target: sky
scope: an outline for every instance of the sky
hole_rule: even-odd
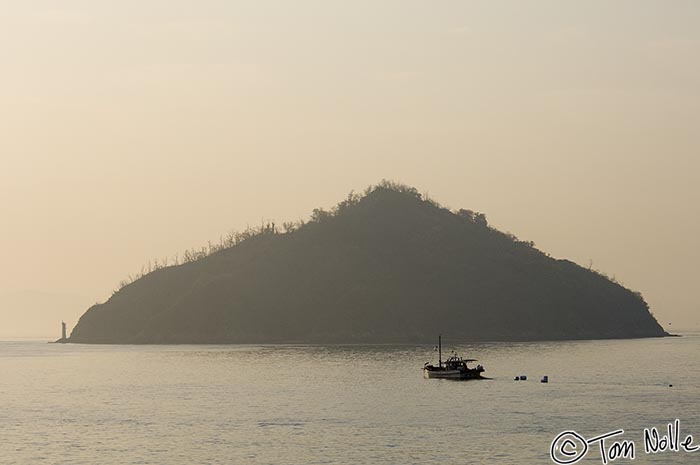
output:
[[[308,217],[313,208],[331,206],[348,195],[384,178],[411,184],[448,207],[483,211],[493,226],[534,242],[540,250],[601,270],[644,296],[665,328],[700,328],[700,305],[695,295],[700,259],[700,186],[700,1],[459,1],[207,0],[35,0],[28,2],[0,0],[0,297],[1,337],[59,335],[61,319],[72,327],[89,305],[106,300],[121,280],[155,258],[168,257],[264,219],[291,220]]]

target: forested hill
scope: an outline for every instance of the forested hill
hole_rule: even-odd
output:
[[[69,338],[72,343],[430,343],[440,332],[452,341],[586,339],[665,336],[641,295],[571,261],[552,259],[529,244],[489,227],[484,215],[467,210],[451,211],[420,195],[415,189],[383,181],[360,196],[352,195],[331,211],[315,210],[308,224],[287,225],[282,233],[273,224],[242,236],[213,253],[190,257],[186,263],[157,269],[120,288],[106,303],[93,306],[83,315]]]

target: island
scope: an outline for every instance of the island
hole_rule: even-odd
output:
[[[71,343],[148,344],[313,343],[432,343],[440,333],[454,342],[555,340],[660,337],[667,335],[655,319],[641,294],[626,288],[603,273],[563,259],[555,259],[537,249],[534,244],[489,226],[485,214],[464,209],[450,210],[408,186],[384,180],[359,195],[352,193],[331,210],[315,209],[307,222],[262,225],[223,239],[220,244],[185,254],[182,262],[155,268],[127,281],[105,303],[94,305],[83,314],[67,341]]]

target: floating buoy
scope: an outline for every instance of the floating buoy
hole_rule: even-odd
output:
[[[524,381],[527,380],[527,376],[526,375],[522,375],[521,374],[520,379]]]
[[[517,375],[514,379],[514,381],[520,381],[520,377],[518,376]]]
[[[546,375],[544,375],[541,380],[541,383],[548,383],[548,376]]]
[[[673,387],[673,384],[669,384],[669,387]]]

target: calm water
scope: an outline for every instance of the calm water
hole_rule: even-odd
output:
[[[666,452],[655,456],[643,454],[642,428],[655,426],[661,429],[676,418],[681,419],[681,434],[692,433],[700,439],[700,398],[699,335],[680,338],[616,341],[460,345],[446,348],[479,359],[493,380],[460,382],[422,379],[421,366],[436,355],[429,346],[99,346],[53,345],[37,342],[0,342],[0,464],[190,464],[384,464],[549,463],[550,443],[561,430],[574,429],[587,438],[620,428],[637,444],[636,461],[619,460],[614,463],[700,463],[700,454]],[[582,463],[602,463],[595,447]],[[528,382],[513,382],[513,375],[528,374]],[[550,384],[538,383],[542,374],[550,375]]]

